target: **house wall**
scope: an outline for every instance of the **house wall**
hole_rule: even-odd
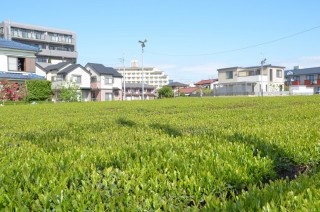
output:
[[[44,71],[40,68],[36,66],[35,69],[35,73],[38,75],[46,77],[46,75],[47,75],[45,71]]]
[[[89,73],[85,70],[84,71],[81,67],[77,67],[77,68],[70,72],[66,75],[66,81],[72,81],[73,79],[73,75],[77,75],[81,76],[81,83],[77,85],[81,86],[79,87],[81,88],[90,88],[90,83],[91,79],[90,79],[91,77]]]
[[[218,79],[219,83],[226,83],[237,82],[238,76],[238,72],[237,68],[230,68],[228,69],[218,70]],[[231,79],[227,79],[227,73],[228,71],[232,71],[233,73],[233,78]]]
[[[6,71],[4,72],[8,71],[8,60],[6,55],[0,55],[0,71]]]
[[[35,52],[31,52],[27,51],[10,49],[1,49],[0,52],[0,71],[8,71],[8,56],[10,57],[14,57],[19,58],[17,57],[24,58],[25,58],[26,66],[26,71],[34,73],[35,71]]]

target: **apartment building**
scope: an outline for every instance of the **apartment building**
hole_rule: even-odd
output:
[[[262,66],[242,67],[234,67],[218,69],[218,84],[216,84],[214,89],[215,95],[267,95],[271,93],[279,92],[284,91],[284,71],[285,67],[279,66],[274,66],[270,64]]]
[[[36,62],[42,62],[56,64],[60,62],[67,61],[72,63],[76,63],[78,54],[76,50],[76,33],[66,30],[52,28],[32,25],[8,21],[4,21],[0,23],[0,38],[16,41],[38,47],[40,51],[37,55]]]
[[[155,87],[158,89],[168,84],[169,80],[169,76],[165,74],[165,72],[153,67],[144,67],[143,70],[143,82],[148,85]],[[132,60],[134,61],[131,61],[131,67],[126,67],[125,70],[122,68],[117,68],[117,71],[121,73],[123,76],[123,81],[124,79],[126,83],[142,83],[142,67],[140,66],[139,68],[138,63],[136,60]]]

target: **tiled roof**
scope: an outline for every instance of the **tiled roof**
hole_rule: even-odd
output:
[[[54,70],[58,70],[58,71],[64,67],[73,63],[68,62],[60,62],[60,63],[52,65],[45,67],[46,71],[48,72]]]
[[[0,72],[0,78],[9,79],[19,79],[23,80],[32,79],[45,79],[44,77],[33,73],[16,73],[4,72]]]
[[[196,83],[195,84],[195,85],[199,85],[210,84],[214,82],[218,81],[218,79],[211,79],[207,80],[202,80]]]
[[[299,75],[314,74],[320,74],[320,67],[315,67],[311,68],[305,68],[301,69],[287,70],[285,72],[285,76],[289,75],[288,74],[288,72],[292,72],[291,76],[292,75]]]
[[[122,77],[122,75],[113,68],[111,67],[106,67],[102,64],[92,63],[87,63],[86,67],[87,66],[88,66],[92,68],[96,72],[100,74],[112,75],[114,77]]]
[[[14,41],[1,38],[0,39],[0,48],[5,48],[12,49],[23,50],[28,51],[39,52],[39,48],[37,47],[36,47],[29,45]]]
[[[170,87],[186,87],[189,85],[178,82],[173,82],[167,85]]]
[[[190,87],[188,88],[181,88],[180,87],[179,92],[182,93],[188,94],[193,92],[199,89],[199,87]]]

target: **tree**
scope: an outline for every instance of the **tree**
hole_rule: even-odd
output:
[[[162,87],[161,89],[159,89],[158,93],[160,98],[170,98],[174,97],[174,93],[172,88],[168,86],[166,86]]]
[[[67,82],[61,87],[60,92],[60,98],[62,101],[71,102],[81,101],[81,94],[80,87],[73,82]]]

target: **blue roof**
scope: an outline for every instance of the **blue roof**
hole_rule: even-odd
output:
[[[21,50],[30,51],[39,52],[39,48],[37,47],[36,47],[29,45],[14,41],[1,38],[0,39],[0,48],[16,49]]]
[[[26,75],[26,72],[22,73],[16,73],[4,72],[0,72],[0,78],[9,79],[19,79],[23,80],[32,79],[45,79],[45,77],[32,73],[27,73]]]
[[[288,74],[289,71],[291,73],[288,75],[291,75],[295,76],[300,75],[315,74],[320,74],[320,67],[313,67],[311,68],[303,68],[299,69],[287,70],[285,72],[285,76],[287,76]]]

